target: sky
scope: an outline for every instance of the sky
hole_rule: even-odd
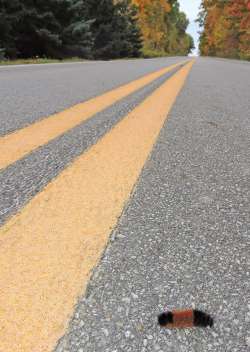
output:
[[[185,12],[190,22],[190,24],[187,30],[187,32],[191,34],[194,39],[196,48],[194,51],[194,54],[198,54],[198,47],[199,37],[198,30],[199,32],[199,27],[195,20],[197,17],[199,11],[200,3],[201,5],[201,0],[179,0],[180,6],[182,11]]]

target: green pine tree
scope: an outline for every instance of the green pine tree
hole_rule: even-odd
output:
[[[87,15],[88,18],[94,20],[92,24],[91,29],[94,35],[94,41],[93,54],[96,59],[111,59],[125,57],[138,56],[140,52],[141,46],[140,30],[137,25],[137,21],[136,17],[137,13],[136,8],[131,4],[130,0],[121,0],[114,3],[113,0],[86,0],[85,4],[88,10]]]
[[[1,26],[4,30],[0,30],[0,47],[5,48],[6,56],[27,58],[36,56],[57,57],[74,54],[82,56],[90,50],[92,40],[90,30],[89,32],[90,23],[78,18],[75,0],[42,0],[38,1],[34,0],[0,0],[0,10]]]
[[[142,38],[140,29],[138,23],[138,12],[136,6],[131,3],[131,0],[121,0],[116,3],[117,22],[119,37],[116,41],[119,41],[121,50],[120,51],[120,57],[136,57],[140,56],[142,47]]]
[[[137,23],[137,8],[131,4],[131,0],[116,0],[115,4],[112,0],[0,0],[0,56],[5,55],[10,58],[28,58],[37,56],[42,57],[61,58],[75,56],[91,58],[104,59],[127,57],[135,57],[140,55],[141,43],[141,37],[140,30]]]

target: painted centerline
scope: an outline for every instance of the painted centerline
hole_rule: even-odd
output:
[[[21,352],[39,351],[51,351],[58,339],[64,332],[78,296],[84,293],[91,271],[99,260],[111,232],[117,222],[145,163],[169,112],[193,64],[189,63],[180,70],[128,115],[86,153],[81,156],[46,187],[43,192],[34,197],[26,207],[0,230],[0,282],[0,350],[8,352],[17,350]]]
[[[97,143],[99,139],[112,129],[119,121],[137,106],[156,89],[179,70],[179,66],[146,86],[133,93],[111,106],[95,115],[91,118],[41,147],[35,150],[0,172],[0,226],[2,226],[8,219],[19,211],[25,204],[45,187],[52,179],[56,177],[71,163],[79,156],[93,145]]]
[[[4,169],[9,165],[20,159],[37,148],[47,143],[88,119],[97,113],[153,81],[168,72],[184,63],[178,63],[152,73],[130,83],[122,86],[97,97],[76,105],[64,111],[46,118],[18,131],[0,138],[0,169]]]

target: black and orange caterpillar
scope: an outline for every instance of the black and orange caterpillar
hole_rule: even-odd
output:
[[[188,309],[186,310],[176,310],[165,312],[159,315],[158,318],[159,325],[166,328],[182,328],[203,327],[212,327],[213,325],[213,318],[209,315],[208,314],[198,310]]]

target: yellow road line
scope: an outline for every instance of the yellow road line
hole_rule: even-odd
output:
[[[167,115],[183,85],[193,64],[189,62],[119,123],[95,145],[77,159],[71,166],[66,169],[0,230],[0,351],[9,352],[42,352],[51,351],[59,338],[64,332],[79,295],[84,293],[91,271],[98,261],[107,242],[109,236],[123,210],[125,204],[162,127]]]
[[[118,101],[153,81],[181,64],[179,63],[165,68],[145,76],[128,84],[122,86],[90,100],[76,105],[66,110],[37,122],[29,126],[18,131],[0,138],[0,169],[2,169],[13,163],[40,146],[45,144],[64,133],[68,130],[78,125],[92,116]]]

